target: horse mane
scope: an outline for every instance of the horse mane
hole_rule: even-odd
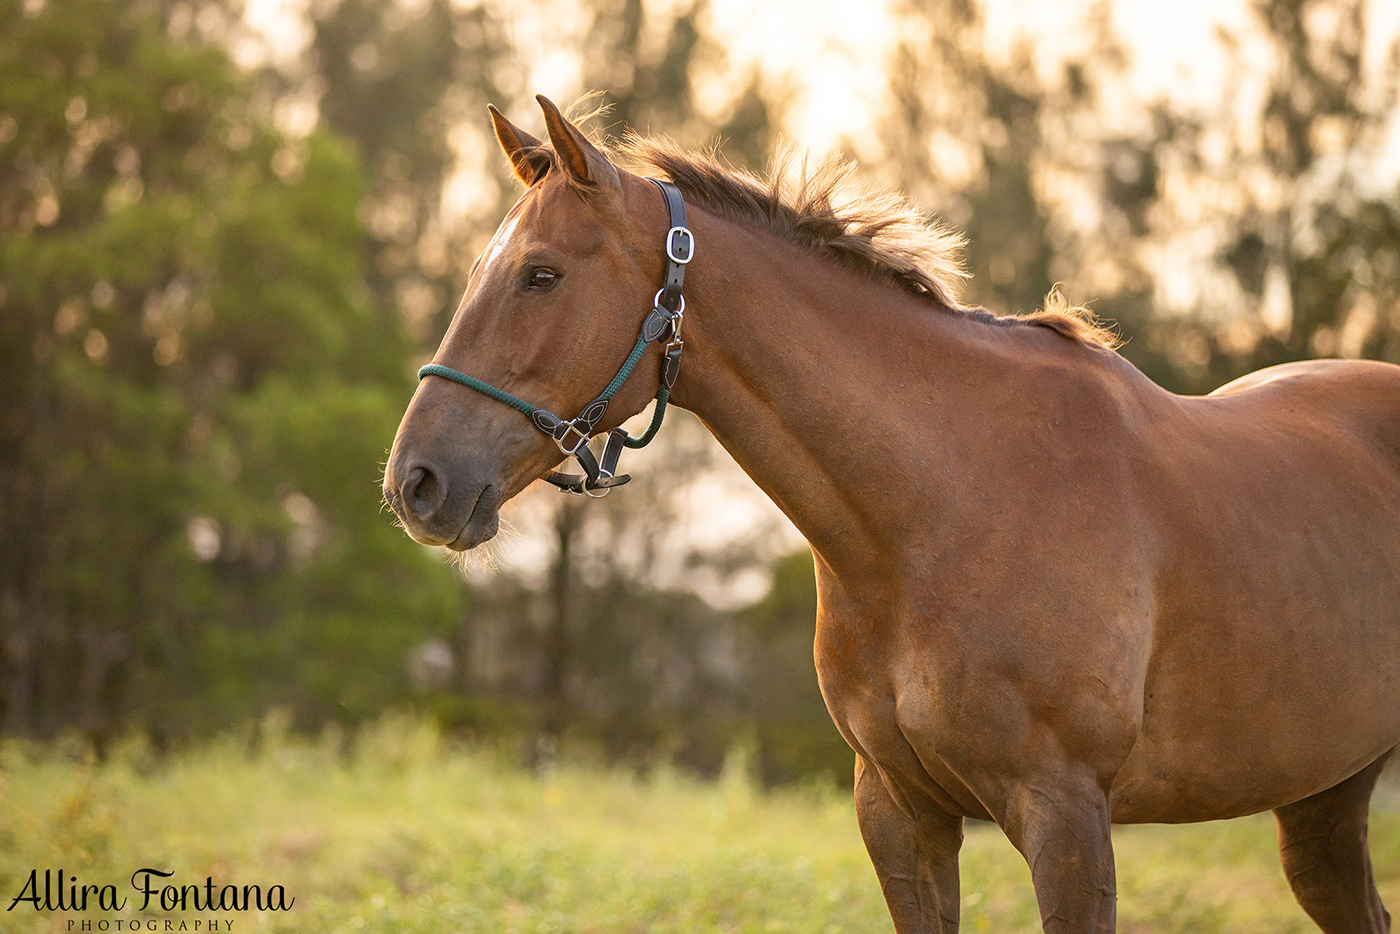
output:
[[[854,185],[855,163],[830,157],[814,165],[790,148],[778,153],[765,178],[725,164],[714,152],[688,152],[669,140],[628,136],[618,147],[619,154],[645,171],[669,178],[684,193],[723,215],[760,226],[789,241],[815,249],[854,269],[895,283],[911,292],[956,308],[956,287],[967,275],[960,261],[963,238],[947,229],[928,223],[900,195]]]
[[[672,141],[629,134],[608,151],[646,172],[665,176],[690,198],[723,215],[760,226],[785,239],[810,248],[851,269],[891,283],[938,306],[992,325],[1041,325],[1080,343],[1111,349],[1119,343],[1115,333],[1100,323],[1086,306],[1070,304],[1055,287],[1038,310],[1022,315],[997,315],[983,309],[963,307],[956,298],[956,286],[969,275],[962,263],[963,236],[929,220],[901,194],[855,183],[856,164],[833,156],[814,165],[790,148],[779,152],[765,178],[732,166],[721,159],[716,149],[700,152],[687,151]],[[541,147],[553,164],[555,155],[547,145]]]

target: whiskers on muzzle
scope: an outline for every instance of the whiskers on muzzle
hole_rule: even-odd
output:
[[[523,538],[507,515],[501,514],[497,518],[498,530],[492,538],[473,548],[460,551],[445,549],[449,563],[464,575],[496,575],[504,564],[503,555],[512,543]]]

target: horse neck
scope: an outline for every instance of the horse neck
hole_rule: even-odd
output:
[[[989,377],[986,327],[964,320],[894,286],[845,269],[811,251],[769,233],[698,210],[694,219],[699,257],[687,277],[686,351],[674,397],[677,404],[694,412],[756,483],[774,500],[811,543],[818,558],[840,576],[890,573],[897,550],[912,540],[930,543],[929,517],[947,512],[951,455],[966,439],[953,438]]]

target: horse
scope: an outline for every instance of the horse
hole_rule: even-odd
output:
[[[385,497],[413,540],[461,552],[494,536],[501,506],[597,434],[614,430],[661,394],[694,413],[808,539],[815,560],[819,607],[813,649],[820,689],[836,726],[854,751],[857,821],[898,934],[957,931],[960,905],[958,856],[965,818],[995,821],[1028,862],[1045,932],[1113,932],[1116,904],[1111,824],[1204,821],[1274,811],[1285,873],[1298,902],[1326,934],[1380,934],[1390,927],[1370,869],[1368,800],[1400,729],[1400,366],[1322,359],[1267,368],[1199,398],[1164,391],[1123,358],[1085,311],[1053,299],[1032,315],[1005,318],[957,303],[959,240],[888,192],[849,193],[842,168],[818,168],[785,185],[734,170],[716,158],[640,137],[605,151],[542,96],[547,143],[490,111],[496,135],[524,191],[473,268],[465,294],[402,419],[384,474]],[[588,410],[576,420],[524,418],[500,397],[540,401],[543,414]],[[625,357],[635,363],[599,413],[594,394]],[[612,469],[596,459],[574,491],[603,494]],[[681,260],[688,311],[660,299]],[[669,365],[682,313],[688,352],[678,373]],[[637,338],[638,324],[660,312],[661,336]],[[678,236],[667,184],[689,212]]]

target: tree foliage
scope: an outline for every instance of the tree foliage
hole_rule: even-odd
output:
[[[3,623],[3,717],[9,731],[44,734],[70,723],[95,732],[129,717],[176,733],[282,702],[317,720],[363,715],[402,693],[401,651],[458,612],[462,595],[441,563],[403,544],[377,511],[377,465],[409,388],[403,364],[409,349],[396,317],[378,310],[364,288],[365,241],[357,215],[365,180],[353,152],[333,134],[284,137],[252,106],[249,82],[214,44],[170,37],[162,9],[152,4],[77,0],[42,4],[0,3],[0,310],[1,514],[6,545],[0,555],[0,619]]]

